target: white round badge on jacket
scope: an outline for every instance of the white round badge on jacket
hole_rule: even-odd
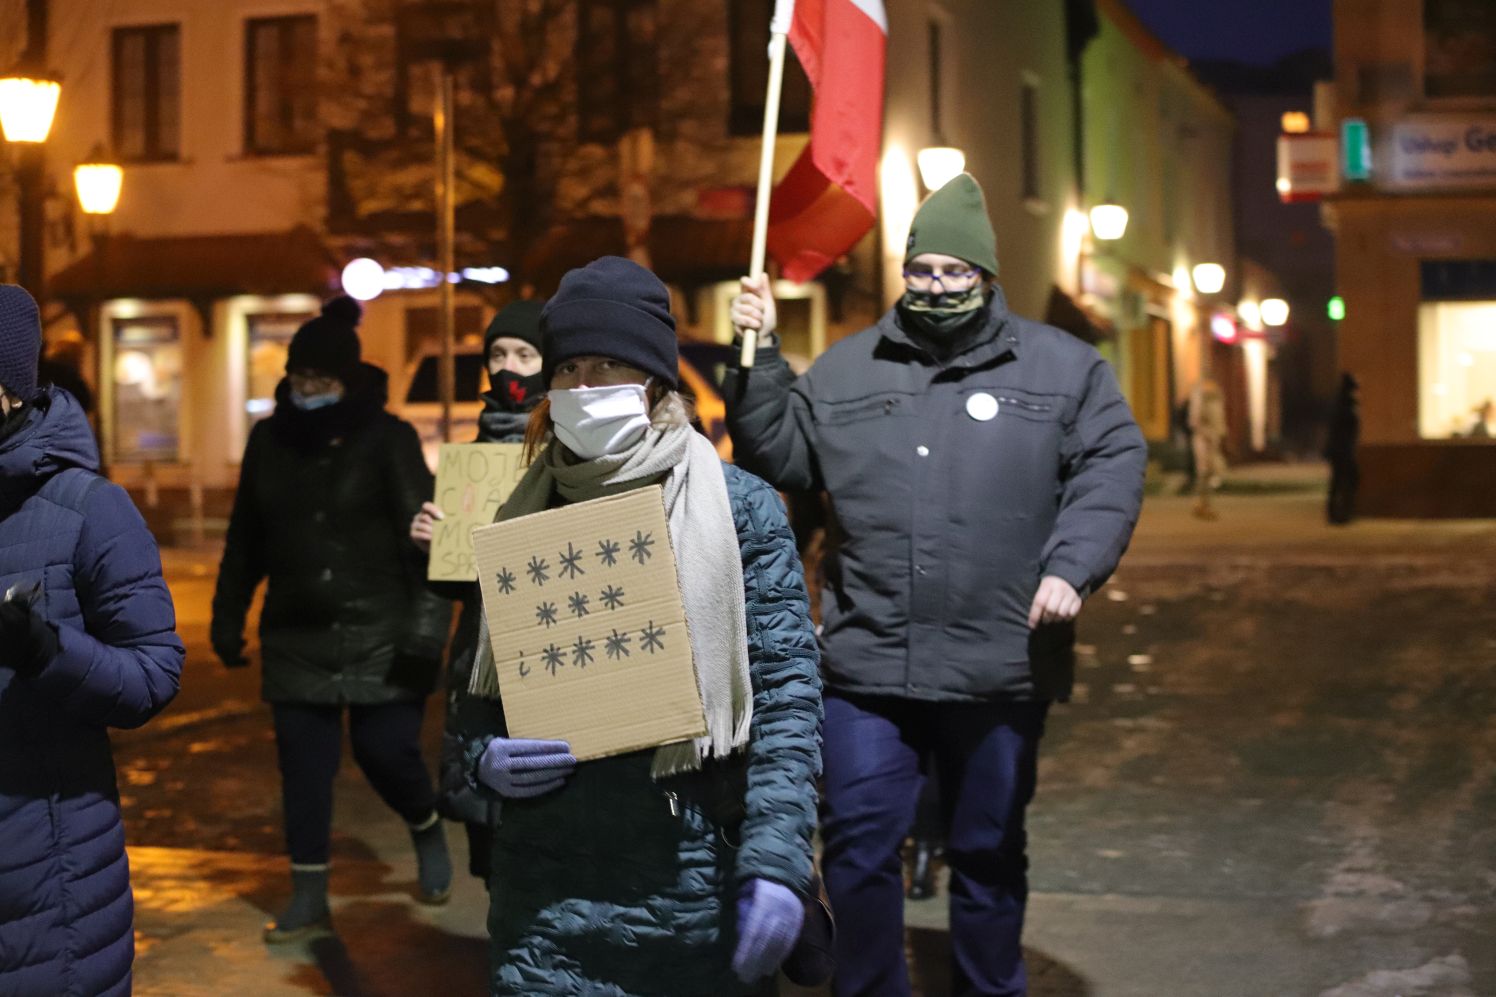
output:
[[[983,422],[992,420],[999,413],[999,403],[996,398],[986,392],[979,392],[970,396],[966,403],[966,410],[969,416],[975,420]]]

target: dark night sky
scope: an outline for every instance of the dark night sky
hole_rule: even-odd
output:
[[[1314,46],[1329,50],[1331,42],[1331,0],[1125,0],[1128,6],[1168,47],[1192,60],[1228,59],[1258,65],[1268,65],[1289,54]]]

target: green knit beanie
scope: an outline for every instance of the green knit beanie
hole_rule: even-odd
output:
[[[962,173],[929,195],[917,211],[910,228],[904,261],[906,265],[915,257],[924,253],[937,253],[956,257],[984,270],[990,276],[997,276],[996,242],[981,188],[969,173]]]

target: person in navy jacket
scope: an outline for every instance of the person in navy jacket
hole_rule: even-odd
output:
[[[37,307],[26,290],[0,284],[0,685],[0,994],[33,996],[129,994],[133,953],[133,905],[108,727],[138,728],[162,710],[177,693],[184,655],[156,544],[124,490],[98,475],[99,454],[83,409],[68,392],[36,383],[41,330]]]

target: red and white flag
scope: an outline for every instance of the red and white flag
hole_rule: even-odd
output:
[[[887,26],[884,0],[779,0],[794,6],[788,39],[808,77],[813,90],[810,143],[772,193],[767,251],[780,263],[783,277],[793,281],[808,281],[836,261],[873,227],[877,210],[877,167],[881,149]]]

